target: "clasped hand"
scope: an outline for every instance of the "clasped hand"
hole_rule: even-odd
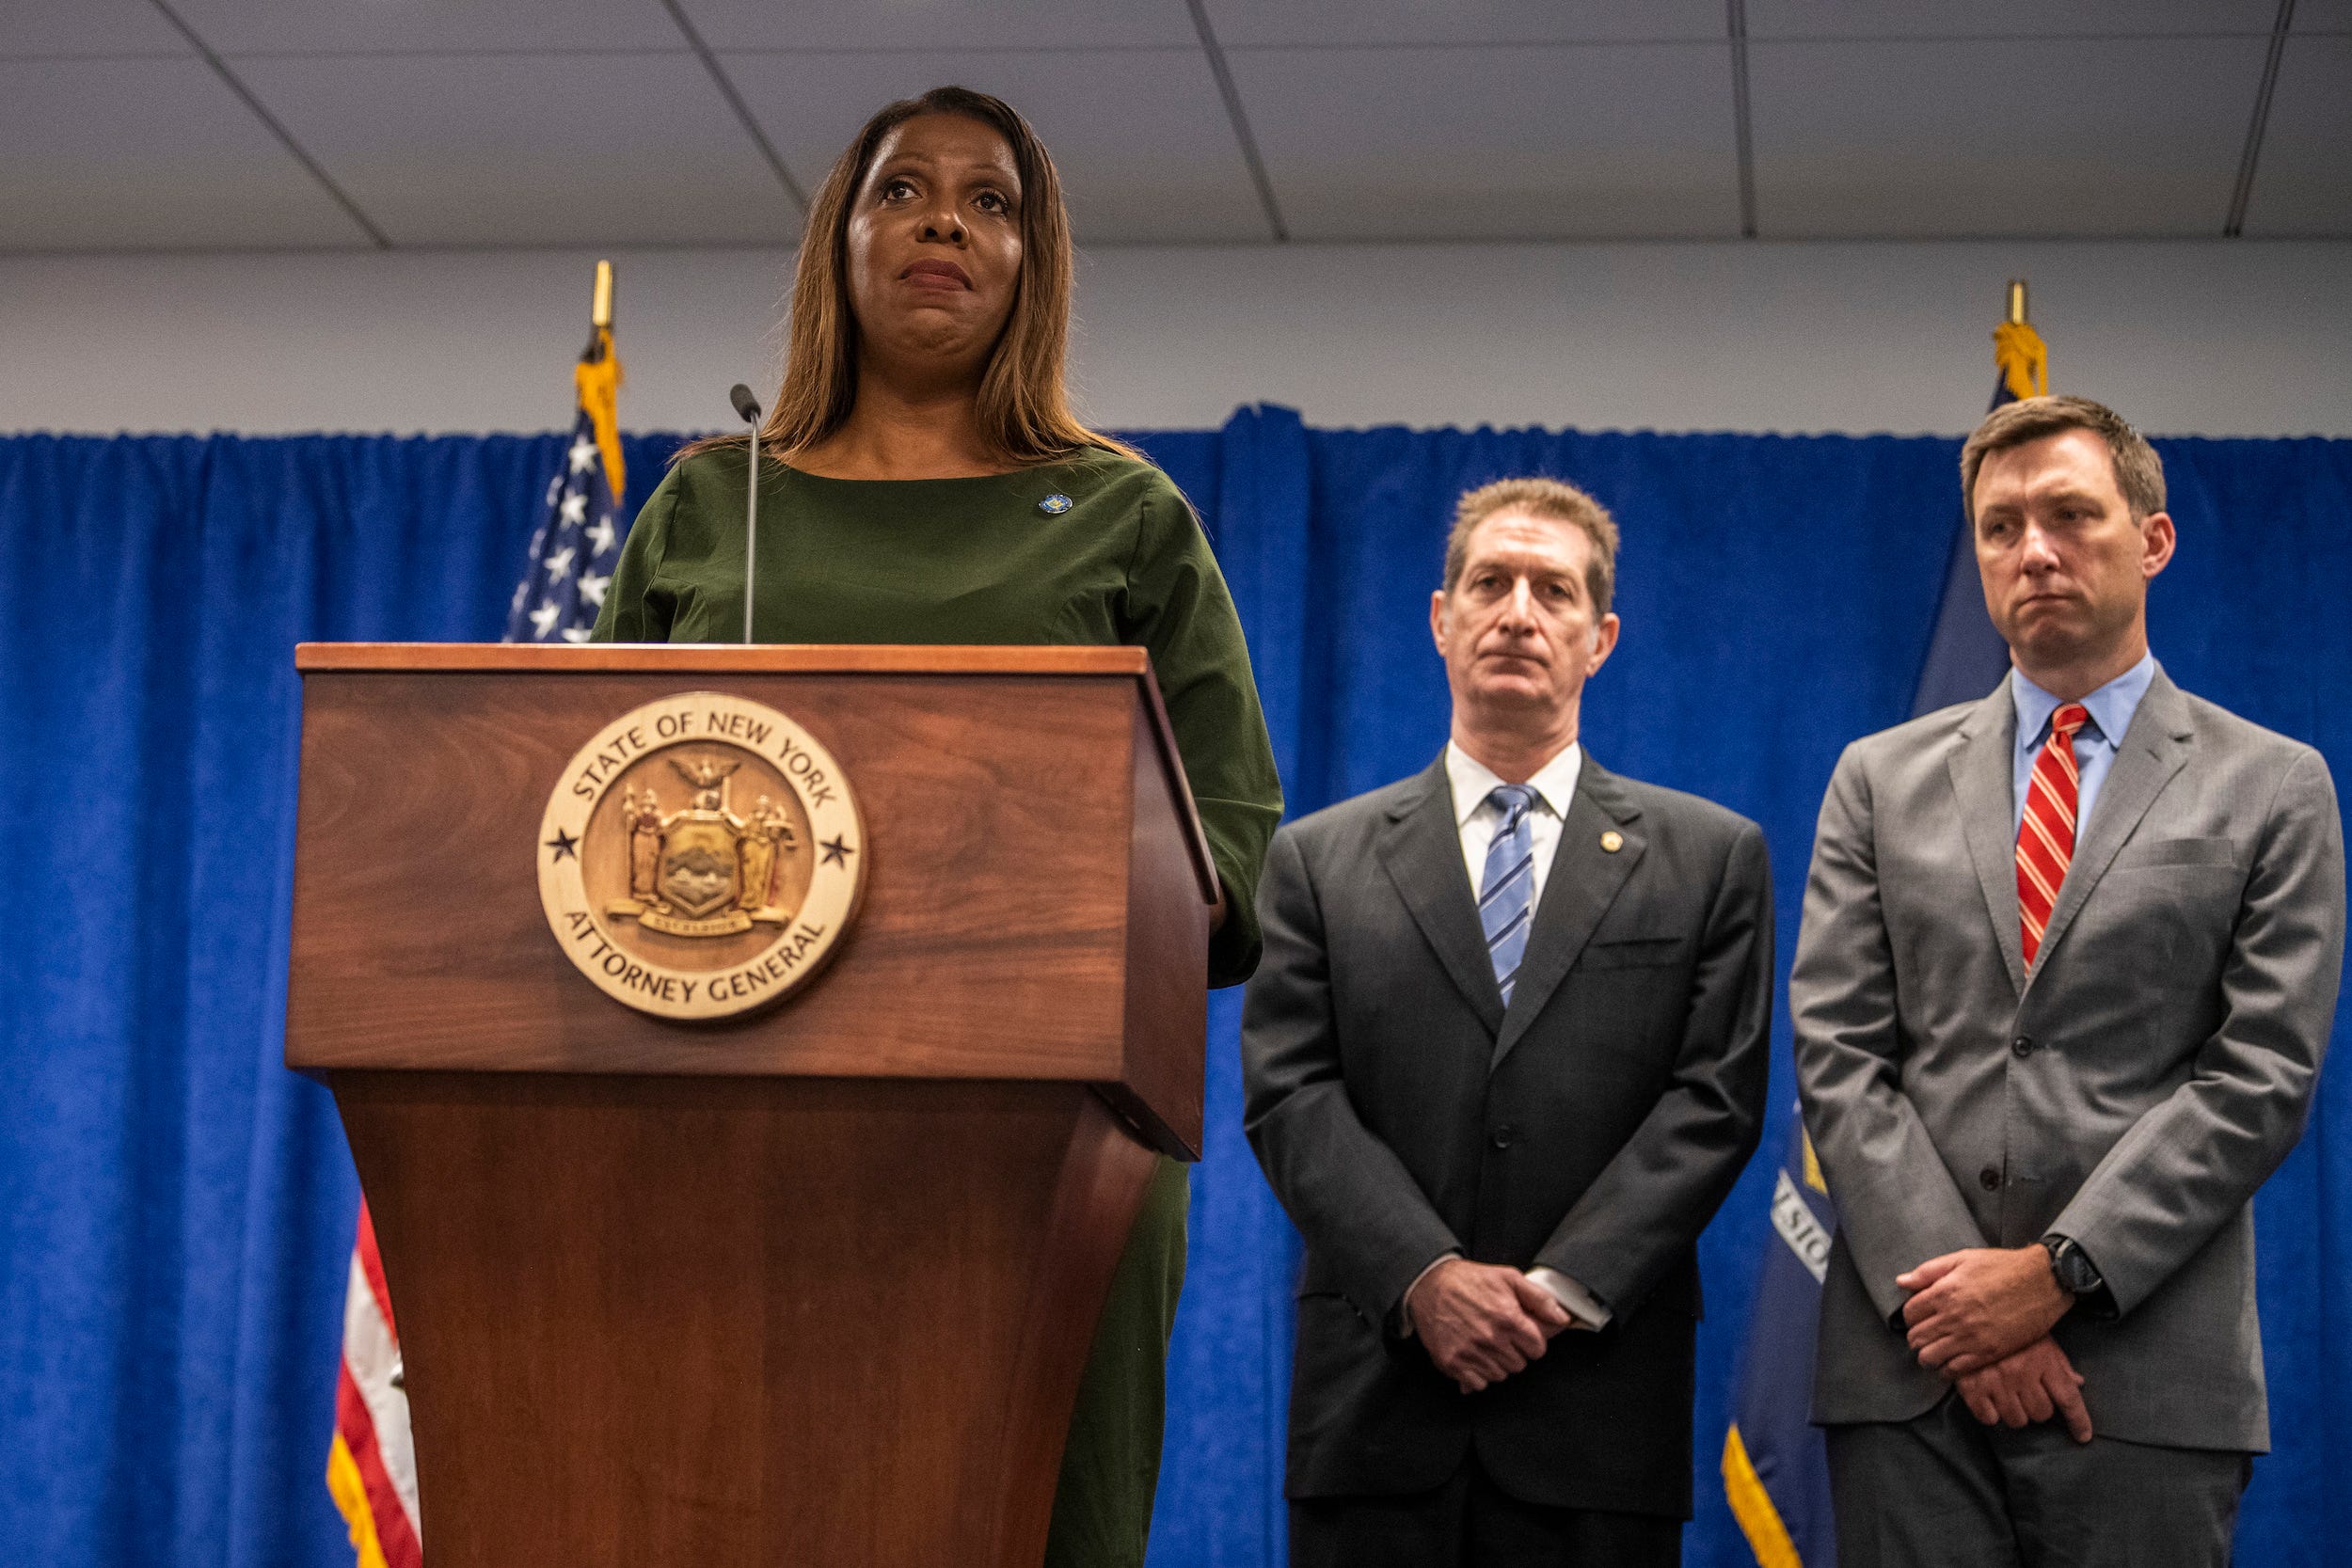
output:
[[[2046,1250],[2037,1243],[2019,1249],[1971,1248],[1932,1259],[1897,1278],[1898,1287],[1913,1293],[1903,1309],[1908,1343],[1922,1365],[1952,1379],[1991,1366],[2045,1336],[2070,1307],[2073,1299],[2057,1283]]]
[[[2046,1250],[2037,1243],[2017,1249],[1972,1248],[1934,1258],[1897,1278],[1897,1287],[1914,1292],[1903,1310],[1908,1343],[1921,1363],[1953,1382],[1972,1413],[1983,1423],[2022,1427],[2060,1416],[2076,1442],[2090,1442],[2093,1429],[2079,1392],[2084,1380],[2048,1333],[2072,1306],[2072,1297],[2058,1285]]]
[[[1436,1366],[1466,1393],[1477,1392],[1521,1370],[1543,1354],[1551,1337],[1571,1325],[1571,1315],[1551,1292],[1516,1269],[1454,1258],[1434,1266],[1408,1292],[1406,1303],[1414,1332]]]

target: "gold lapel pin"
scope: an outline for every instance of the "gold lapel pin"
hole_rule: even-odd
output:
[[[1600,838],[1600,846],[1605,852],[1613,854],[1622,849],[1625,841],[1623,835],[1613,829],[1603,832]]]

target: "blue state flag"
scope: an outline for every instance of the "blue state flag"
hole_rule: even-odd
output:
[[[1836,1223],[1836,1211],[1796,1105],[1792,1105],[1771,1205],[1772,1231],[1759,1277],[1721,1465],[1727,1500],[1760,1568],[1835,1568],[1837,1560],[1823,1437],[1809,1418],[1821,1284]],[[1914,702],[1913,716],[1985,696],[2009,669],[2009,652],[1986,612],[1976,562],[1972,531],[1963,504]],[[2047,392],[2046,348],[2024,317],[2022,285],[2012,284],[2010,319],[1994,331],[1997,381],[1991,407]]]
[[[1915,691],[1913,718],[1982,697],[2003,677],[2009,667],[2009,652],[1985,610],[1976,561],[1972,529],[1963,505],[1936,618]],[[2013,284],[2018,303],[2013,317],[1994,331],[1997,377],[1989,409],[2047,392],[2046,349],[2036,331],[2022,319],[2022,286]]]
[[[598,325],[575,371],[577,411],[566,456],[548,485],[541,521],[532,539],[529,564],[514,594],[504,641],[548,643],[586,641],[601,609],[627,530],[618,514],[626,487],[617,425],[617,392],[621,372],[609,325]]]
[[[1753,1307],[1739,1388],[1721,1462],[1727,1500],[1761,1568],[1835,1568],[1836,1558],[1824,1446],[1820,1433],[1809,1423],[1818,1311],[1836,1216],[1797,1107],[1791,1104],[1785,1154],[1777,1170],[1771,1205],[1772,1228]]]

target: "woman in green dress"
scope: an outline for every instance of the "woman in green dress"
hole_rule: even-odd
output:
[[[761,433],[754,632],[762,642],[1132,643],[1148,649],[1222,883],[1205,983],[1224,987],[1248,977],[1261,948],[1253,898],[1264,851],[1281,810],[1279,784],[1239,624],[1220,573],[1188,504],[1168,478],[1131,449],[1079,423],[1067,405],[1063,371],[1073,269],[1068,222],[1054,165],[1022,118],[996,98],[947,87],[883,108],[844,153],[813,201],[795,277],[784,382]],[[1184,1273],[1187,1187],[1183,1166],[1163,1159],[1119,1267],[1085,1372],[1058,1481],[1046,1561],[1070,1568],[1140,1568],[1160,1462],[1166,1352]],[[738,641],[743,629],[746,440],[719,438],[690,446],[638,516],[602,605],[595,637],[624,641]]]

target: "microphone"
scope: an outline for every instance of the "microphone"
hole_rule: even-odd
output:
[[[729,388],[729,399],[737,415],[747,423],[748,475],[747,493],[745,593],[743,642],[753,642],[753,618],[755,578],[756,517],[761,407],[746,385],[739,383]]]

